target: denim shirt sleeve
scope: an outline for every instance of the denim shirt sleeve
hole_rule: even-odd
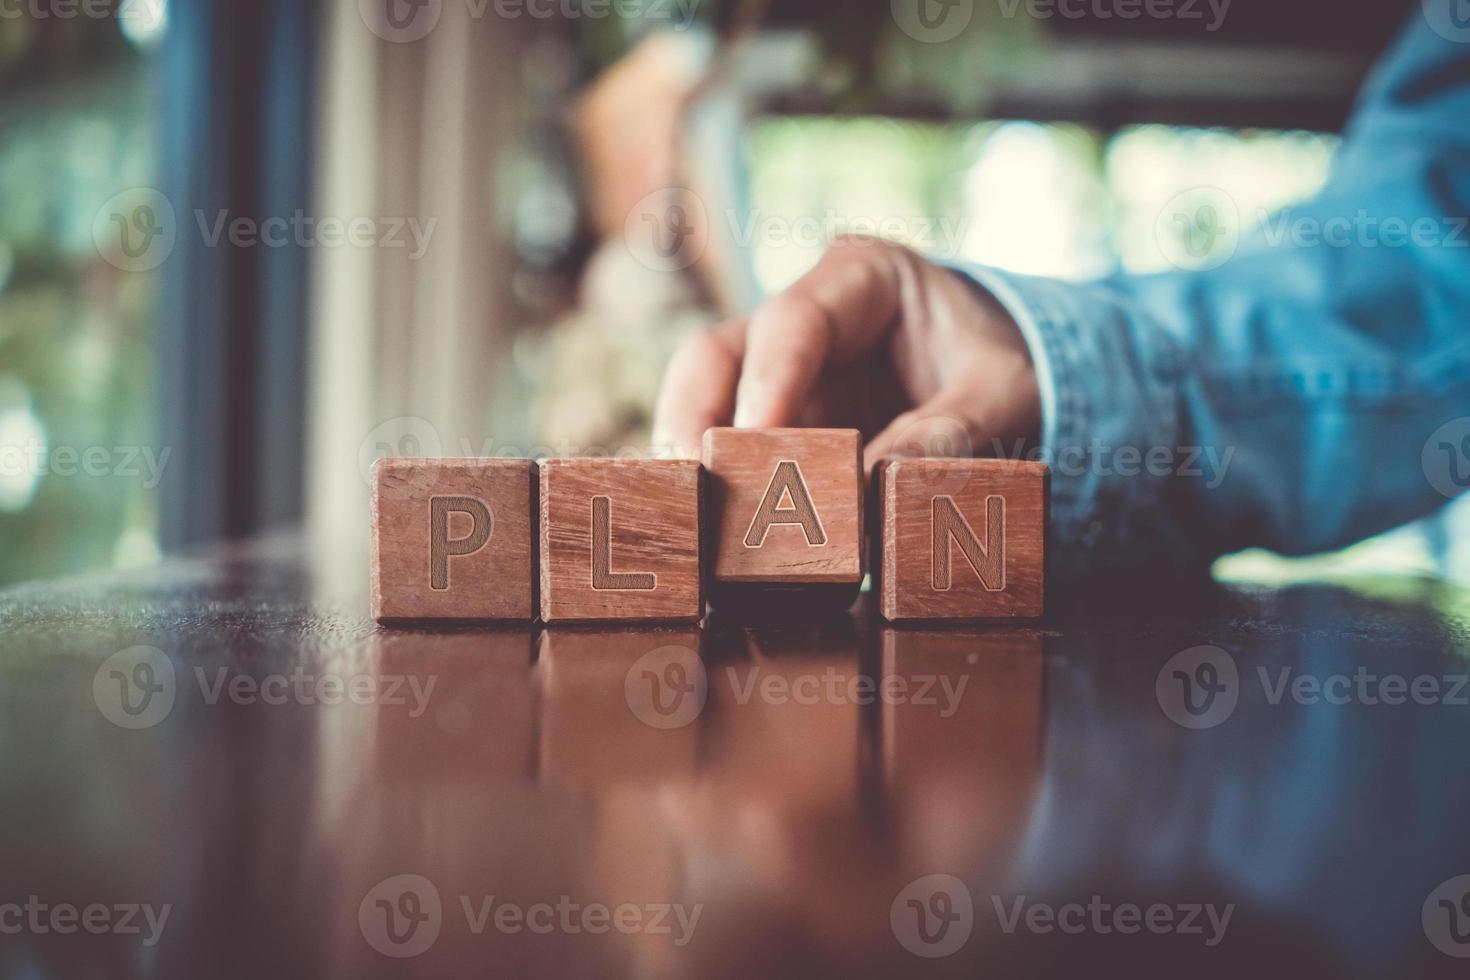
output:
[[[1053,570],[1070,577],[1128,565],[1195,565],[1250,545],[1295,555],[1334,548],[1427,515],[1470,480],[1470,321],[1470,26],[1458,34],[1447,28],[1452,0],[1431,0],[1368,80],[1325,191],[1312,203],[1272,218],[1224,264],[1210,271],[1115,278],[1091,284],[1065,283],[978,267],[963,268],[1012,313],[1030,347],[1042,395],[1043,453],[1053,470]]]

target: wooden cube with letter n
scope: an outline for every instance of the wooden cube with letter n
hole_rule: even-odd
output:
[[[371,603],[373,617],[380,621],[411,620],[533,620],[534,552],[533,532],[535,464],[520,460],[384,459],[373,470]]]
[[[880,519],[878,581],[881,615],[892,621],[1035,618],[1043,613],[1045,544],[1050,474],[1045,464],[1023,461],[961,459],[895,459],[881,463],[874,479]]]
[[[541,462],[540,535],[541,618],[548,623],[587,621],[643,621],[698,622],[704,615],[700,521],[704,483],[698,462],[583,459],[560,459]]]
[[[705,436],[703,457],[710,481],[709,540],[712,553],[711,596],[717,606],[768,602],[776,599],[853,601],[863,578],[863,511],[861,437],[856,430],[789,429],[710,429]]]

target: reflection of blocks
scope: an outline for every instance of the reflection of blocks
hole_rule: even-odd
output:
[[[523,782],[535,776],[536,694],[532,680],[534,652],[532,627],[528,624],[502,627],[467,626],[429,630],[381,629],[370,639],[364,672],[377,680],[371,757],[380,773],[392,773],[393,782],[459,787],[467,778],[477,782]],[[364,712],[349,700],[340,713]]]
[[[532,532],[534,464],[525,461],[408,459],[380,461],[374,469],[372,503],[372,615],[379,620],[528,620],[534,617]]]
[[[923,866],[982,867],[990,856],[1014,853],[1016,835],[1023,833],[1043,774],[1045,640],[1039,631],[997,627],[971,630],[886,627],[881,630],[881,663],[877,682],[884,695],[879,706],[882,784],[901,852],[919,855]]]
[[[554,628],[541,632],[537,667],[541,697],[539,774],[544,783],[589,789],[625,784],[678,782],[692,777],[696,768],[696,736],[705,704],[706,680],[700,655],[701,635],[697,627],[595,631],[578,628]]]
[[[878,681],[892,695],[881,704],[885,780],[893,787],[963,772],[972,778],[983,770],[1008,783],[1033,783],[1039,778],[1041,762],[1044,638],[1034,630],[996,628],[984,631],[885,627],[881,631],[881,670]]]
[[[773,590],[833,591],[852,598],[863,577],[861,434],[850,430],[789,429],[753,430],[713,429],[705,434],[703,457],[712,488],[708,519],[712,552],[711,586],[718,596]]]
[[[697,461],[620,461],[585,459],[548,461],[541,464],[540,539],[541,618],[549,623],[575,621],[699,621],[704,613],[700,525],[703,480]]]
[[[889,620],[923,620],[1033,618],[1043,614],[1044,550],[1050,471],[1040,463],[987,460],[900,459],[881,464],[875,479],[880,528],[879,541],[881,556],[877,573],[881,614]]]
[[[836,611],[795,625],[718,629],[707,643],[710,714],[701,750],[703,773],[713,785],[726,786],[737,799],[779,799],[783,806],[801,806],[817,801],[851,800],[859,790],[860,743],[864,715],[871,712],[876,692],[864,684],[859,638],[853,619]]]

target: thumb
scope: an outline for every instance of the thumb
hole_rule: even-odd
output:
[[[883,430],[870,440],[864,451],[864,468],[870,472],[877,463],[886,458],[901,457],[936,458],[968,458],[981,454],[990,447],[984,444],[987,434],[981,421],[976,415],[977,401],[970,392],[955,388],[943,391],[928,403],[898,416]]]

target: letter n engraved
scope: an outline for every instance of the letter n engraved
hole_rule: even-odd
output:
[[[596,591],[651,591],[657,588],[657,576],[652,573],[614,573],[611,569],[612,562],[611,555],[611,497],[599,496],[592,499],[591,508],[592,552],[592,588]]]
[[[743,540],[747,548],[761,548],[770,528],[776,525],[801,525],[809,547],[826,545],[827,537],[799,467],[795,461],[779,461],[761,503]],[[781,507],[782,501],[789,496],[791,507]]]
[[[973,567],[986,591],[1003,591],[1005,587],[1005,498],[998,495],[990,495],[986,501],[986,541],[982,543],[951,497],[942,496],[932,499],[932,583],[935,591],[949,591],[952,586],[952,566],[951,541],[957,542],[968,563]]]
[[[490,509],[483,501],[469,497],[433,497],[430,502],[431,518],[430,541],[431,588],[435,591],[444,591],[450,588],[449,566],[451,557],[472,555],[487,544],[491,537],[493,520]],[[469,534],[463,538],[449,539],[449,518],[453,512],[468,515],[473,521]]]

